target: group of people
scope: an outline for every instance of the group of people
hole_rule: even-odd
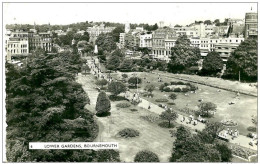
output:
[[[256,145],[258,144],[257,135],[258,134],[252,134],[253,137],[249,143],[250,146],[253,146],[254,145],[254,141]]]
[[[196,119],[194,119],[193,115],[190,115],[187,119],[186,124],[191,124],[195,126],[198,124],[198,120]],[[184,115],[181,119],[181,122],[185,122],[186,119]]]
[[[219,133],[219,136],[223,138],[227,139],[228,135],[232,137],[231,138],[233,141],[234,139],[235,138],[239,136],[239,132],[236,128],[234,131],[232,129],[226,128],[228,129],[223,132]]]

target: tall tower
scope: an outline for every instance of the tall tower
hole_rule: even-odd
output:
[[[130,23],[126,23],[125,26],[125,33],[128,33],[130,30]]]
[[[164,21],[160,21],[159,23],[159,27],[162,28],[164,27]]]
[[[249,37],[257,37],[258,33],[258,17],[257,13],[253,12],[248,12],[250,13],[246,13],[245,18],[245,39],[247,39]]]

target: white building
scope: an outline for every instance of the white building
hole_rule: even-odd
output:
[[[152,34],[146,34],[148,33],[144,34],[141,34],[140,37],[140,43],[139,47],[143,47],[141,48],[147,47],[148,48],[152,48]]]

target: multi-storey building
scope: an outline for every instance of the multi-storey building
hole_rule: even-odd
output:
[[[95,42],[98,36],[102,33],[109,33],[113,31],[116,27],[105,27],[105,26],[103,23],[99,26],[96,25],[92,27],[88,27],[87,31],[89,34],[90,38],[90,42],[96,43]]]
[[[169,28],[160,28],[155,31],[154,30],[153,37],[152,54],[154,58],[162,60],[164,60],[168,61],[171,53],[171,47],[173,47],[175,45],[176,33],[173,29]],[[166,45],[167,43],[167,47]]]
[[[198,30],[194,27],[189,27],[183,26],[179,27],[181,26],[176,26],[172,29],[174,29],[175,32],[176,30],[177,35],[185,35],[189,37],[195,37],[199,36]]]
[[[234,38],[228,37],[230,38],[210,37],[212,38],[192,38],[190,39],[191,43],[192,46],[200,48],[201,56],[203,59],[206,55],[207,57],[208,52],[216,50],[216,51],[220,48],[218,47],[222,47],[220,52],[222,55],[220,56],[224,59],[222,60],[226,62],[227,56],[229,57],[231,53],[230,49],[231,51],[235,50],[237,46],[238,47],[240,43],[244,41],[244,38]],[[224,55],[225,54],[227,55]]]
[[[30,30],[29,32],[21,31],[17,30],[9,33],[5,35],[5,44],[6,44],[5,48],[7,55],[7,60],[11,60],[11,57],[14,56],[23,55],[27,55],[38,48],[39,47],[43,49],[47,52],[50,52],[52,48],[52,40],[51,35],[48,31],[48,33],[34,33],[37,31],[34,31]]]
[[[149,33],[142,33],[140,36],[140,43],[139,47],[145,48],[143,47],[152,48],[152,33],[148,34]]]
[[[29,51],[30,53],[38,48],[41,48],[48,52],[51,52],[53,44],[52,42],[51,33],[49,32],[43,32],[45,33],[40,33],[36,34],[32,33],[29,33]]]
[[[129,32],[125,34],[125,47],[132,50],[137,50],[139,46],[140,42],[140,32],[133,32],[133,30],[130,30]]]
[[[252,13],[253,12],[249,13],[246,13],[245,18],[245,38],[252,37],[257,37],[258,33],[258,17],[257,13]]]

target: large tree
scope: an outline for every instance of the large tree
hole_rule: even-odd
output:
[[[112,93],[114,94],[112,95],[117,95],[121,93],[126,91],[126,87],[124,83],[120,82],[111,82],[108,86],[108,91]]]
[[[211,115],[210,111],[211,112],[215,112],[217,107],[216,104],[215,104],[211,102],[202,102],[202,103],[198,105],[200,109],[200,114],[203,116],[210,117]]]
[[[115,55],[111,55],[107,60],[106,67],[107,69],[112,70],[117,70],[119,68],[121,61],[119,57]]]
[[[223,61],[218,53],[214,51],[210,52],[209,52],[203,61],[202,73],[205,75],[215,75],[223,69]]]
[[[124,29],[123,26],[119,26],[121,27],[116,27],[111,33],[115,42],[119,42],[120,33],[124,33]]]
[[[174,47],[172,47],[171,59],[169,63],[168,64],[168,70],[171,72],[181,72],[193,66],[198,66],[198,62],[200,58],[200,52],[199,48],[195,47],[192,47],[191,44],[190,40],[188,39],[186,35],[181,35],[177,40]]]
[[[131,77],[130,79],[129,77],[128,83],[132,85],[135,85],[136,88],[138,83],[139,85],[142,81],[142,79],[138,77]]]
[[[7,64],[6,107],[7,112],[6,116],[7,128],[7,160],[12,162],[45,161],[58,161],[56,162],[75,161],[81,162],[86,161],[92,161],[92,150],[83,150],[79,151],[63,150],[55,151],[51,150],[47,151],[41,150],[28,150],[28,142],[60,142],[83,141],[92,141],[97,135],[98,128],[94,121],[93,116],[88,110],[84,109],[84,106],[89,103],[89,98],[83,90],[80,84],[75,81],[75,75],[81,68],[81,62],[79,56],[71,54],[48,54],[38,51],[27,57],[27,63],[24,67],[16,68],[11,65]],[[81,158],[78,158],[77,153],[80,153]]]
[[[163,112],[160,114],[160,118],[164,120],[167,120],[169,124],[168,125],[169,128],[171,125],[171,121],[175,121],[178,117],[178,114],[172,110],[168,109],[167,110]]]
[[[227,62],[226,67],[225,77],[239,80],[239,72],[240,74],[241,80],[246,81],[257,81],[257,71],[258,65],[257,61],[258,57],[258,43],[257,39],[247,39],[239,45],[237,49],[232,53]]]
[[[174,142],[174,146],[171,158],[170,157],[170,162],[220,162],[221,160],[221,155],[220,153],[213,144],[204,143],[200,138],[200,136],[191,134],[189,130],[183,126],[179,126],[181,127],[177,128],[176,139]]]
[[[99,50],[108,51],[106,52],[111,52],[117,48],[116,43],[114,40],[113,35],[112,37],[111,33],[102,34],[104,33],[100,34],[96,40],[96,42],[95,42],[98,47]]]
[[[97,115],[101,115],[106,114],[111,110],[111,105],[110,101],[105,92],[104,93],[103,91],[99,93],[97,100],[96,107]]]

